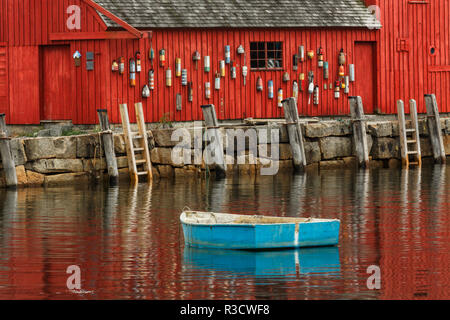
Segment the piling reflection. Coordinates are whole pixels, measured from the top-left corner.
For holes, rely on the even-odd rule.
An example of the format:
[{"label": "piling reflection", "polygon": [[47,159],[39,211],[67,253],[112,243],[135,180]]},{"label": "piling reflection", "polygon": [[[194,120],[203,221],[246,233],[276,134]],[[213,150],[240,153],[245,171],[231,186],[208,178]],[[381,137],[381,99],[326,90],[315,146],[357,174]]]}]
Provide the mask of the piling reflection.
[{"label": "piling reflection", "polygon": [[340,272],[339,249],[336,247],[308,248],[292,250],[262,251],[250,251],[220,250],[186,247],[184,250],[184,267],[191,272],[200,269],[212,270],[230,273],[234,275],[239,274],[253,275],[258,277],[285,276],[289,277],[301,274],[335,274]]}]

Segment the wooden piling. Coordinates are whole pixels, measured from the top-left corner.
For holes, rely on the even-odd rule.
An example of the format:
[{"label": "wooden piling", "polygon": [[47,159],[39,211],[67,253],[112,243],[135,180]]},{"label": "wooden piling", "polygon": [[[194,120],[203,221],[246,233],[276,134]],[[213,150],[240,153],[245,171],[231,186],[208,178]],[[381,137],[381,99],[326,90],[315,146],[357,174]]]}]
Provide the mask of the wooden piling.
[{"label": "wooden piling", "polygon": [[5,173],[6,185],[9,188],[16,188],[18,183],[16,171],[15,164],[11,151],[10,138],[8,137],[5,119],[5,114],[0,114],[0,151],[4,173]]},{"label": "wooden piling", "polygon": [[289,98],[282,101],[283,106],[286,120],[290,143],[293,155],[294,167],[297,172],[303,172],[307,164],[306,159],[304,145],[304,141],[302,127],[299,120],[297,105],[295,98]]},{"label": "wooden piling", "polygon": [[221,177],[225,176],[226,172],[227,164],[226,166],[225,160],[223,144],[222,140],[220,136],[218,119],[216,113],[215,106],[211,104],[212,105],[207,105],[201,106],[203,112],[206,125],[206,129],[208,130],[208,135],[210,138],[214,137],[213,146],[216,161],[215,166],[216,164],[216,176]]},{"label": "wooden piling", "polygon": [[425,98],[427,113],[427,120],[429,131],[430,138],[432,145],[434,159],[436,163],[440,163],[442,164],[446,162],[446,158],[444,146],[443,142],[442,131],[439,112],[436,97],[434,94],[426,94]]},{"label": "wooden piling", "polygon": [[354,96],[349,98],[350,104],[350,108],[352,120],[353,132],[353,137],[355,145],[357,158],[359,166],[363,168],[369,168],[369,154],[367,138],[366,126],[364,116],[364,112],[362,100],[361,96]]},{"label": "wooden piling", "polygon": [[105,154],[109,179],[109,183],[112,185],[116,185],[118,183],[119,177],[117,162],[114,147],[114,140],[112,131],[110,130],[110,126],[107,111],[108,110],[102,109],[97,110],[100,126],[102,131],[101,133]]}]

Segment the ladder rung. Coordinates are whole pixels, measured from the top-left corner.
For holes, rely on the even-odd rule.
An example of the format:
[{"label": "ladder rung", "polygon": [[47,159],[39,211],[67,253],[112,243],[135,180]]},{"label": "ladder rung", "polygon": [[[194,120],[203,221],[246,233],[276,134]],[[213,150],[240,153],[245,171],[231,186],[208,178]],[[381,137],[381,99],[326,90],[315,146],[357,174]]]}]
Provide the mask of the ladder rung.
[{"label": "ladder rung", "polygon": [[145,164],[146,162],[146,160],[144,159],[140,160],[136,160],[136,164]]},{"label": "ladder rung", "polygon": [[134,151],[137,152],[141,152],[145,150],[144,148],[134,148]]},{"label": "ladder rung", "polygon": [[409,162],[410,165],[419,165],[419,163],[417,162]]},{"label": "ladder rung", "polygon": [[415,129],[406,129],[406,132],[415,132]]},{"label": "ladder rung", "polygon": [[139,135],[135,135],[134,137],[133,135],[133,139],[143,139],[143,136]]},{"label": "ladder rung", "polygon": [[137,173],[139,177],[140,176],[148,175],[148,172],[146,171],[142,172],[139,172]]},{"label": "ladder rung", "polygon": [[417,141],[415,140],[407,140],[407,143],[417,143]]},{"label": "ladder rung", "polygon": [[408,151],[408,154],[418,154],[418,151]]}]

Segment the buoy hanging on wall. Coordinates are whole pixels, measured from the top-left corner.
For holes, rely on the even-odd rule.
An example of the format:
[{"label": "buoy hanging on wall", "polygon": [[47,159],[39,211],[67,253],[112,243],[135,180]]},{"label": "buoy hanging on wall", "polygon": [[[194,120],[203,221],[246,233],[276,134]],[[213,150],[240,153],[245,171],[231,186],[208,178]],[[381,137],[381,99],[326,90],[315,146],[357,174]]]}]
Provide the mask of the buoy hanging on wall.
[{"label": "buoy hanging on wall", "polygon": [[161,49],[159,52],[160,66],[160,67],[164,67],[165,66],[166,58],[166,54],[165,49]]},{"label": "buoy hanging on wall", "polygon": [[305,87],[304,85],[305,79],[305,75],[304,73],[300,73],[299,78],[299,89],[302,93],[303,92]]},{"label": "buoy hanging on wall", "polygon": [[345,69],[344,65],[340,65],[339,68],[339,75],[340,77],[344,77],[345,75]]},{"label": "buoy hanging on wall", "polygon": [[301,46],[299,46],[299,53],[298,51],[299,60],[300,62],[304,62],[305,58],[305,49],[303,45]]},{"label": "buoy hanging on wall", "polygon": [[318,67],[321,68],[324,66],[324,51],[322,47],[321,46],[318,50]]},{"label": "buoy hanging on wall", "polygon": [[349,78],[349,76],[345,76],[345,88],[344,93],[348,94],[349,92],[349,81],[350,83]]},{"label": "buoy hanging on wall", "polygon": [[181,62],[181,58],[176,58],[175,65],[175,76],[177,77],[181,77],[182,73]]},{"label": "buoy hanging on wall", "polygon": [[324,60],[323,66],[324,70],[323,75],[324,79],[329,79],[329,63],[325,61]]},{"label": "buoy hanging on wall", "polygon": [[192,81],[188,83],[188,101],[191,102],[193,101],[193,83]]},{"label": "buoy hanging on wall", "polygon": [[116,60],[113,60],[112,65],[112,72],[118,72],[119,70],[119,65]]},{"label": "buoy hanging on wall", "polygon": [[211,86],[210,82],[206,82],[205,85],[205,97],[206,99],[210,99],[211,95]]},{"label": "buoy hanging on wall", "polygon": [[259,92],[263,91],[263,81],[261,77],[258,77],[257,80],[257,91]]},{"label": "buoy hanging on wall", "polygon": [[119,74],[123,75],[125,70],[125,61],[124,57],[120,57],[119,60]]},{"label": "buoy hanging on wall", "polygon": [[293,71],[297,71],[298,69],[298,55],[296,54],[294,55],[293,56]]},{"label": "buoy hanging on wall", "polygon": [[181,80],[182,86],[187,86],[188,84],[188,73],[187,69],[182,69],[182,78]]},{"label": "buoy hanging on wall", "polygon": [[308,83],[309,81],[308,90],[309,97],[308,100],[308,105],[310,105],[311,101],[311,97],[314,91],[314,75],[313,71],[310,71],[308,75]]},{"label": "buoy hanging on wall", "polygon": [[283,76],[283,82],[289,82],[290,80],[290,76],[288,72],[285,72]]},{"label": "buoy hanging on wall", "polygon": [[210,56],[205,56],[204,59],[204,71],[207,73],[211,72],[210,71]]},{"label": "buoy hanging on wall", "polygon": [[166,70],[166,85],[167,87],[171,87],[172,85],[172,73],[170,68]]},{"label": "buoy hanging on wall", "polygon": [[293,96],[297,102],[298,99],[299,91],[299,87],[297,82],[295,79],[293,82]]},{"label": "buoy hanging on wall", "polygon": [[246,80],[248,73],[248,67],[244,65],[242,68],[242,73],[244,80],[244,86],[246,86]]},{"label": "buoy hanging on wall", "polygon": [[339,65],[345,65],[346,61],[346,57],[345,54],[344,49],[341,49],[339,55],[339,60],[338,58]]},{"label": "buoy hanging on wall", "polygon": [[220,77],[221,77],[220,73],[216,73],[215,78],[215,88],[216,90],[220,90]]},{"label": "buoy hanging on wall", "polygon": [[277,98],[278,102],[278,107],[281,107],[279,108],[283,107],[282,103],[283,99],[283,91],[280,87],[278,90],[278,100]]},{"label": "buoy hanging on wall", "polygon": [[231,61],[231,77],[232,79],[236,79],[237,75],[237,70],[235,66],[234,65],[234,61]]},{"label": "buoy hanging on wall", "polygon": [[155,79],[154,78],[154,71],[153,69],[149,71],[149,88],[150,90],[154,90]]},{"label": "buoy hanging on wall", "polygon": [[223,60],[221,60],[220,63],[220,75],[221,77],[225,77],[226,73],[225,65],[225,61]]},{"label": "buoy hanging on wall", "polygon": [[313,101],[314,105],[319,105],[319,87],[317,84],[314,89],[314,97]]},{"label": "buoy hanging on wall", "polygon": [[355,65],[353,64],[349,64],[349,79],[350,77],[349,81],[351,82],[355,82]]},{"label": "buoy hanging on wall", "polygon": [[226,64],[230,64],[231,62],[231,49],[229,45],[226,45],[225,48],[225,62]]},{"label": "buoy hanging on wall", "polygon": [[195,69],[198,70],[198,61],[202,60],[201,59],[200,53],[197,51],[196,50],[193,54],[193,57],[192,58],[195,63]]},{"label": "buoy hanging on wall", "polygon": [[337,80],[335,82],[335,93],[334,95],[335,99],[339,99],[340,97],[340,82],[341,81]]},{"label": "buoy hanging on wall", "polygon": [[309,50],[307,54],[308,58],[311,60],[314,58],[315,54],[313,50]]},{"label": "buoy hanging on wall", "polygon": [[150,95],[150,90],[148,86],[149,85],[144,85],[142,92],[142,97],[144,98],[148,98]]},{"label": "buoy hanging on wall", "polygon": [[135,60],[132,58],[131,57],[129,61],[130,71],[130,86],[135,87],[136,83],[136,67]]},{"label": "buoy hanging on wall", "polygon": [[137,51],[135,55],[136,61],[136,72],[139,73],[141,72],[141,56],[139,50],[138,53]]},{"label": "buoy hanging on wall", "polygon": [[149,50],[149,59],[151,63],[152,68],[153,66],[153,62],[155,57],[155,53],[153,48],[152,46]]},{"label": "buoy hanging on wall", "polygon": [[274,97],[274,85],[273,80],[269,80],[268,83],[268,97],[269,99],[273,99]]}]

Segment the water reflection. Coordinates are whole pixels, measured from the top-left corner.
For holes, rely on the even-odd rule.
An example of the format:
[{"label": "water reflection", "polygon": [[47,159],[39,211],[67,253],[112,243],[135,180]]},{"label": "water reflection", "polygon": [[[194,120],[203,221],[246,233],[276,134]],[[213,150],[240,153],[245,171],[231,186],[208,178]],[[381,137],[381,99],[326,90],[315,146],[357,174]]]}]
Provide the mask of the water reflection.
[{"label": "water reflection", "polygon": [[[235,177],[219,181],[180,179],[155,181],[153,185],[141,184],[135,187],[124,185],[112,188],[101,186],[77,186],[41,189],[0,190],[0,299],[60,299],[64,298],[87,299],[260,299],[406,298],[410,299],[449,298],[450,276],[450,195],[450,172],[445,165],[404,171],[387,169],[355,171],[351,170],[312,172],[302,175],[282,175],[275,177]],[[341,238],[338,248],[320,248],[308,250],[256,253],[212,252],[185,248],[178,216],[185,206],[195,209],[229,213],[300,217],[341,218]],[[82,272],[82,287],[90,294],[76,295],[66,289],[66,268],[71,265],[80,265]],[[367,290],[367,267],[371,265],[381,266],[382,288],[378,291]]]},{"label": "water reflection", "polygon": [[291,277],[295,277],[301,274],[318,274],[323,273],[327,274],[340,273],[339,249],[337,247],[307,248],[295,250],[288,250],[266,251],[259,252],[251,251],[240,251],[205,249],[186,247],[184,250],[184,266],[188,272],[194,272],[198,269],[212,270],[226,272],[232,275],[240,274],[253,275],[259,277],[282,276]]}]

